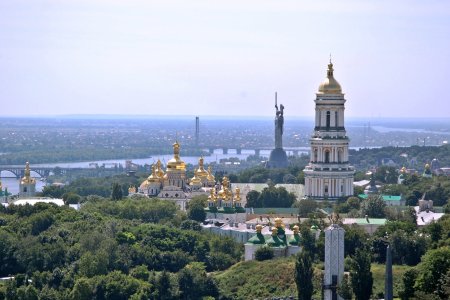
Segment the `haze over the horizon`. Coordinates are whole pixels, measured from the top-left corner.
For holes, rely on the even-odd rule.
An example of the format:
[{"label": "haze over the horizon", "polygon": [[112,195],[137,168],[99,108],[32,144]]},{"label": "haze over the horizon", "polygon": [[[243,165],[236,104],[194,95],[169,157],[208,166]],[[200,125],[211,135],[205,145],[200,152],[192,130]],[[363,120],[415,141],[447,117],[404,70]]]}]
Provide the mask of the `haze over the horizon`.
[{"label": "haze over the horizon", "polygon": [[174,115],[273,116],[274,91],[278,91],[278,100],[286,106],[286,116],[314,116],[314,98],[318,86],[325,76],[328,57],[332,54],[336,78],[341,84],[347,100],[346,115],[350,117],[450,117],[448,106],[448,79],[450,44],[450,3],[442,1],[330,1],[274,1],[262,0],[236,1],[176,0],[172,1],[64,0],[33,1],[17,0],[2,0],[0,4],[0,100],[2,104],[2,116],[91,114],[150,115]]}]

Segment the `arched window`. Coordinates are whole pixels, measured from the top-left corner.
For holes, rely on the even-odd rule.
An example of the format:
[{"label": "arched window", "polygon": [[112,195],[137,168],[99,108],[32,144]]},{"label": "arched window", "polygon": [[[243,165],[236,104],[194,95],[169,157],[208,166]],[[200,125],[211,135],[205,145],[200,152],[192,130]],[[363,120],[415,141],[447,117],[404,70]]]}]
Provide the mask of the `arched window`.
[{"label": "arched window", "polygon": [[338,127],[339,126],[338,121],[338,113],[336,110],[335,115],[335,126]]},{"label": "arched window", "polygon": [[325,151],[325,163],[329,163],[330,161],[330,153],[327,149],[327,151]]},{"label": "arched window", "polygon": [[330,126],[330,115],[331,115],[330,111],[327,111],[326,116],[326,127],[329,128]]},{"label": "arched window", "polygon": [[338,163],[342,163],[342,162],[343,158],[342,160],[343,154],[342,150],[339,150],[338,153]]},{"label": "arched window", "polygon": [[317,162],[318,158],[318,149],[316,149],[318,148],[314,149],[314,160],[312,161]]}]

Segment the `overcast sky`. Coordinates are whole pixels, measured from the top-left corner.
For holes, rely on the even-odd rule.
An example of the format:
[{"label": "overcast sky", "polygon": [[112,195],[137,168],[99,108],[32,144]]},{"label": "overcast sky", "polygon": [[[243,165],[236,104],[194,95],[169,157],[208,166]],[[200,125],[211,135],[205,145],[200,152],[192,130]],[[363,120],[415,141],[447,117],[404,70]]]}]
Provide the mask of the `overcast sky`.
[{"label": "overcast sky", "polygon": [[347,99],[346,114],[352,117],[450,117],[449,101],[450,47],[450,1],[336,1],[228,0],[224,1],[202,0],[151,1],[79,0],[40,1],[36,0],[0,0],[0,89],[1,115],[104,114],[216,115],[235,116],[274,116],[274,92],[278,91],[279,102],[283,103],[288,116],[313,116],[315,92],[325,76],[330,53],[335,67],[335,78],[340,82]]}]

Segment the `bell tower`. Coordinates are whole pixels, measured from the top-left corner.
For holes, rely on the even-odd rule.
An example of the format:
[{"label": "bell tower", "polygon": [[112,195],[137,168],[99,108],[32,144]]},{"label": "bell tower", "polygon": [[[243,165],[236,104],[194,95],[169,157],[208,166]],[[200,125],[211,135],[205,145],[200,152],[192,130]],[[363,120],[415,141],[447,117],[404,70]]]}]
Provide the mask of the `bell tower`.
[{"label": "bell tower", "polygon": [[310,198],[323,199],[336,199],[353,195],[353,181],[354,169],[349,165],[348,156],[349,138],[347,137],[344,123],[345,99],[340,85],[334,77],[334,71],[332,62],[330,60],[327,71],[327,75],[324,81],[320,84],[315,101],[315,123],[314,132],[310,140],[311,151],[310,164],[304,169],[305,179],[305,196]]}]

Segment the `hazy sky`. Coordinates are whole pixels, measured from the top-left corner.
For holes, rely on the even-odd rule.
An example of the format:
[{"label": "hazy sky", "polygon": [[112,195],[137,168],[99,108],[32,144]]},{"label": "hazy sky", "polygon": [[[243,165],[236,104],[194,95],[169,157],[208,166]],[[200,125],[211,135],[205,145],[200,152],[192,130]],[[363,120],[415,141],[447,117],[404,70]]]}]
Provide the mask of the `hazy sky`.
[{"label": "hazy sky", "polygon": [[57,0],[53,1],[25,0],[0,0],[0,89],[1,115],[76,114],[130,114],[260,116],[274,115],[274,92],[278,91],[279,102],[284,103],[288,116],[313,116],[315,92],[325,76],[330,52],[333,58],[336,79],[341,83],[347,99],[346,114],[353,117],[450,117],[449,97],[450,53],[450,1],[367,1],[233,0],[220,1],[208,0],[144,1],[102,0]]}]

